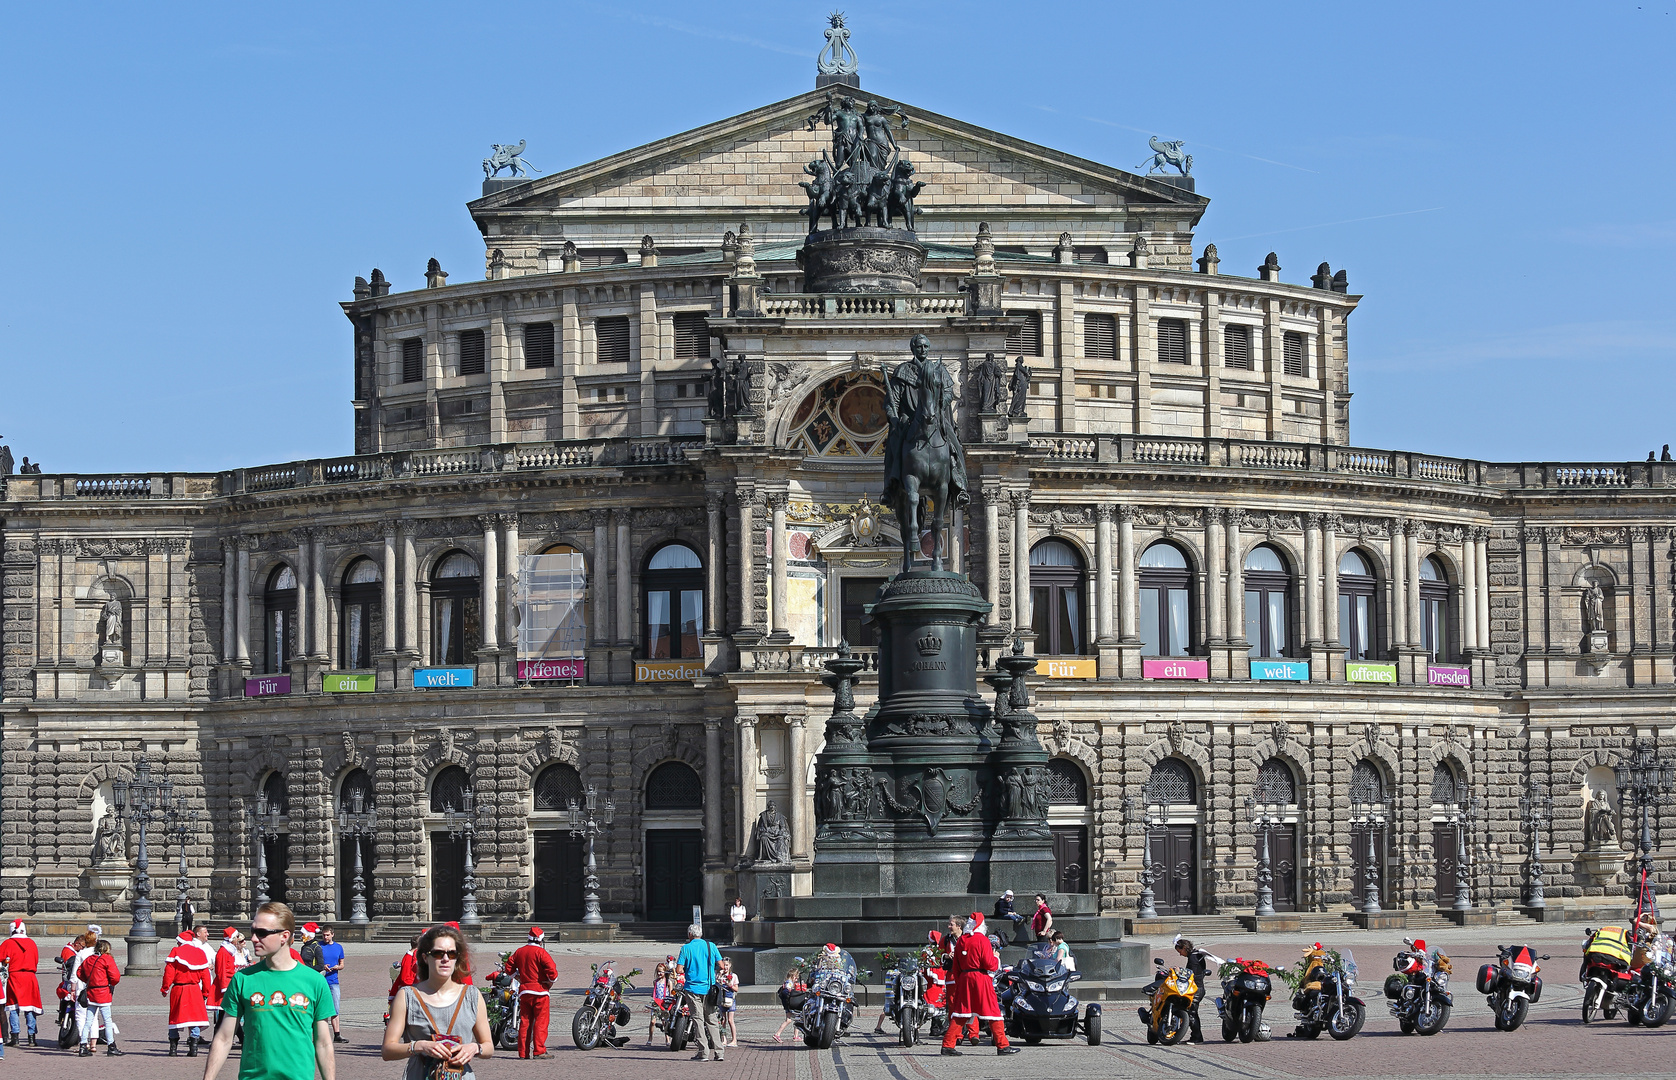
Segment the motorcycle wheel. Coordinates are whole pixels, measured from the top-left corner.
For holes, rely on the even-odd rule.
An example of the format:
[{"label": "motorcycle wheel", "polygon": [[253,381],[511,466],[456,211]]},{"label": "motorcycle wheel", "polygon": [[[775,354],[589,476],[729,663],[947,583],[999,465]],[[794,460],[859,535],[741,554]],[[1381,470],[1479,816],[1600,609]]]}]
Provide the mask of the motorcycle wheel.
[{"label": "motorcycle wheel", "polygon": [[827,1013],[822,1017],[817,1048],[822,1050],[830,1049],[838,1035],[839,1019],[837,1013]]},{"label": "motorcycle wheel", "polygon": [[1189,1027],[1186,1013],[1179,1005],[1170,1005],[1167,1009],[1160,1025],[1158,1039],[1161,1044],[1168,1046],[1177,1044],[1186,1036]]},{"label": "motorcycle wheel", "polygon": [[1585,987],[1581,1010],[1582,1014],[1582,1022],[1586,1025],[1592,1023],[1600,1009],[1601,998],[1603,992],[1599,983],[1591,980]]},{"label": "motorcycle wheel", "polygon": [[1263,1012],[1263,1006],[1260,1002],[1249,1006],[1239,1032],[1239,1038],[1242,1043],[1249,1043],[1254,1040],[1262,1024]]},{"label": "motorcycle wheel", "polygon": [[674,1030],[671,1034],[670,1045],[674,1052],[679,1053],[686,1048],[688,1037],[688,1024],[678,1015],[675,1020]]},{"label": "motorcycle wheel", "polygon": [[1664,993],[1659,996],[1650,1008],[1643,1012],[1643,1024],[1650,1028],[1662,1027],[1670,1018],[1676,1001],[1670,994]]},{"label": "motorcycle wheel", "polygon": [[1529,1003],[1527,999],[1521,998],[1511,1003],[1510,1008],[1504,1013],[1498,1013],[1498,1024],[1502,1030],[1509,1031],[1516,1030],[1524,1021],[1528,1015]]},{"label": "motorcycle wheel", "polygon": [[917,1030],[913,1020],[913,1011],[905,1006],[897,1014],[896,1019],[899,1025],[899,1042],[902,1047],[912,1047],[916,1043]]},{"label": "motorcycle wheel", "polygon": [[596,1009],[585,1006],[577,1010],[573,1017],[572,1030],[573,1041],[578,1048],[585,1051],[594,1049],[599,1045],[601,1024]]},{"label": "motorcycle wheel", "polygon": [[1328,1021],[1328,1033],[1335,1041],[1345,1041],[1357,1036],[1365,1022],[1365,1008],[1350,1001],[1344,1009],[1335,1011]]},{"label": "motorcycle wheel", "polygon": [[1432,1008],[1422,1012],[1416,1021],[1415,1028],[1418,1034],[1422,1036],[1434,1035],[1443,1029],[1450,1017],[1452,1008],[1449,1004],[1439,1001],[1434,1003]]},{"label": "motorcycle wheel", "polygon": [[1086,1015],[1085,1029],[1088,1046],[1098,1046],[1101,1042],[1101,1013],[1090,1010]]}]

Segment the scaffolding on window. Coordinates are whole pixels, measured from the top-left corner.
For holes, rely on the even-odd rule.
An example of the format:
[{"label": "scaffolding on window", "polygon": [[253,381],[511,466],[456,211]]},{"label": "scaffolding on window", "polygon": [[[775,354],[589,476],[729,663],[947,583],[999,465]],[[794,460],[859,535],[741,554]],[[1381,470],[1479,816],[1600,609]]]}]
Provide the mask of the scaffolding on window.
[{"label": "scaffolding on window", "polygon": [[523,556],[519,584],[519,604],[518,655],[523,660],[553,660],[585,657],[586,623],[585,617],[586,573],[582,555],[576,551]]}]

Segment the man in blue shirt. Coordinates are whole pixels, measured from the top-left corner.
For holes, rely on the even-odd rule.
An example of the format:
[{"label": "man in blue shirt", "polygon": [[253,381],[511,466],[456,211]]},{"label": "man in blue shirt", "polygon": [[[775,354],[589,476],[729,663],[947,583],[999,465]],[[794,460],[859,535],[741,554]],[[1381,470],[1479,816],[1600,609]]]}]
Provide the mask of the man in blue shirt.
[{"label": "man in blue shirt", "polygon": [[323,973],[330,990],[334,1009],[334,1015],[331,1020],[334,1042],[346,1042],[340,1031],[338,1014],[341,1010],[341,994],[339,978],[345,959],[345,951],[343,946],[335,942],[333,928],[329,925],[321,928],[321,943],[320,947]]},{"label": "man in blue shirt", "polygon": [[702,938],[702,925],[696,923],[688,927],[688,940],[676,959],[676,974],[684,977],[681,992],[695,1019],[699,1019],[694,1036],[698,1049],[692,1061],[723,1060],[716,1005],[710,1003],[709,994],[716,983],[721,956],[716,946]]}]

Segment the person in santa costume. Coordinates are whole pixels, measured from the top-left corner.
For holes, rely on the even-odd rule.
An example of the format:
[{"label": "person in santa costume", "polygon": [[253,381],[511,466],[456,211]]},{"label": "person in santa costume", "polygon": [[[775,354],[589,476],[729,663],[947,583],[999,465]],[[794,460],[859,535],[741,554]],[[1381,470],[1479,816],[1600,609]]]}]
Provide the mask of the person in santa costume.
[{"label": "person in santa costume", "polygon": [[518,980],[518,1049],[520,1058],[542,1058],[547,1056],[546,1045],[549,1023],[550,989],[557,976],[556,965],[544,946],[544,932],[537,926],[529,930],[527,943],[512,953],[506,964],[506,970],[515,974]]},{"label": "person in santa costume", "polygon": [[0,944],[0,964],[6,968],[5,998],[8,1027],[6,1043],[17,1046],[20,1036],[20,1028],[26,1028],[28,1046],[36,1046],[37,1018],[42,1013],[42,1002],[37,974],[39,955],[38,946],[27,934],[23,920],[15,920],[11,923],[9,939]]},{"label": "person in santa costume", "polygon": [[227,926],[223,932],[223,940],[215,952],[212,965],[209,1005],[208,1011],[212,1014],[210,1027],[212,1031],[219,1024],[222,997],[233,975],[242,965],[243,936],[232,926]]},{"label": "person in santa costume", "polygon": [[161,990],[168,998],[169,1056],[178,1056],[181,1029],[188,1031],[188,1056],[197,1056],[203,1027],[208,1024],[206,1001],[212,993],[211,958],[197,942],[191,931],[182,931],[165,962]]},{"label": "person in santa costume", "polygon": [[954,990],[950,1012],[950,1024],[941,1051],[944,1056],[961,1056],[961,1051],[955,1049],[963,1024],[988,1021],[1000,1056],[1019,1052],[1019,1048],[1010,1045],[1006,1035],[992,976],[999,968],[999,963],[988,937],[981,912],[974,912],[965,923],[964,931],[955,946],[953,960]]}]

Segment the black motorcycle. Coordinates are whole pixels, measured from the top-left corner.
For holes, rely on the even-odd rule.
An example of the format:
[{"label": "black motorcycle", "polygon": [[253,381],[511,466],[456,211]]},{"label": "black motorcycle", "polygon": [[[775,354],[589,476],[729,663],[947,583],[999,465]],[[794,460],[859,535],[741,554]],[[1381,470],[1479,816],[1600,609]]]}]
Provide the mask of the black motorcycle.
[{"label": "black motorcycle", "polygon": [[[823,1050],[830,1049],[835,1041],[847,1033],[855,1013],[854,988],[862,975],[848,951],[842,951],[836,958],[823,952],[809,974],[808,990],[801,1008],[794,1016],[794,1025],[802,1035],[807,1048]],[[807,970],[810,966],[807,961],[797,957],[796,963]]]},{"label": "black motorcycle", "polygon": [[1080,973],[1070,970],[1056,956],[1055,946],[1048,941],[1033,945],[1025,959],[1017,968],[1004,971],[999,979],[998,994],[1007,1035],[1011,1038],[1021,1038],[1029,1045],[1037,1045],[1045,1039],[1073,1039],[1083,1034],[1091,1047],[1101,1043],[1101,1005],[1089,1003],[1083,1019],[1078,1021],[1079,1001],[1069,990],[1069,984],[1081,979]]},{"label": "black motorcycle", "polygon": [[1319,948],[1306,951],[1305,973],[1293,998],[1293,1005],[1298,1024],[1294,1034],[1300,1039],[1316,1039],[1324,1029],[1334,1040],[1345,1041],[1359,1033],[1365,1023],[1366,1005],[1354,992],[1358,968],[1349,949],[1342,950],[1336,961],[1331,952]]},{"label": "black motorcycle", "polygon": [[1452,1010],[1452,996],[1447,989],[1452,964],[1447,955],[1436,949],[1427,950],[1423,942],[1403,939],[1409,948],[1398,953],[1393,960],[1394,973],[1385,981],[1384,991],[1391,1012],[1398,1020],[1400,1030],[1405,1034],[1434,1035],[1446,1025]]},{"label": "black motorcycle", "polygon": [[1498,963],[1481,965],[1476,984],[1478,992],[1485,995],[1492,1012],[1496,1030],[1514,1031],[1525,1021],[1530,1006],[1540,999],[1542,988],[1538,960],[1548,960],[1547,954],[1539,956],[1528,946],[1500,946],[1498,950]]},{"label": "black motorcycle", "polygon": [[1267,963],[1236,958],[1223,968],[1228,973],[1222,980],[1222,995],[1214,1000],[1222,1025],[1222,1035],[1225,1042],[1232,1042],[1237,1038],[1242,1044],[1266,1038],[1267,1027],[1263,1022],[1264,1010],[1272,992],[1271,973]]}]

